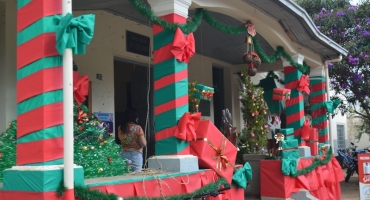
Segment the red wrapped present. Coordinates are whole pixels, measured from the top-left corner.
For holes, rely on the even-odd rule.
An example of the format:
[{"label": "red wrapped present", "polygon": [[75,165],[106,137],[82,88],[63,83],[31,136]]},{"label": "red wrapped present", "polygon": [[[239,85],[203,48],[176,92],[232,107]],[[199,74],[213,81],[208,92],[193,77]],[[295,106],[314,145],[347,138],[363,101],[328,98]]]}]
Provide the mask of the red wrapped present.
[{"label": "red wrapped present", "polygon": [[275,100],[286,100],[290,99],[291,90],[290,89],[282,88],[274,88],[273,91],[273,95],[272,99]]},{"label": "red wrapped present", "polygon": [[226,138],[224,136],[212,122],[208,120],[202,120],[199,124],[196,133],[197,141],[190,141],[190,153],[198,157],[199,168],[213,169],[218,175],[224,177],[230,184],[232,179],[236,159],[237,151],[236,147]]},{"label": "red wrapped present", "polygon": [[310,128],[310,131],[309,140],[306,140],[306,145],[310,147],[312,157],[313,156],[319,155],[318,154],[318,132],[316,128]]}]

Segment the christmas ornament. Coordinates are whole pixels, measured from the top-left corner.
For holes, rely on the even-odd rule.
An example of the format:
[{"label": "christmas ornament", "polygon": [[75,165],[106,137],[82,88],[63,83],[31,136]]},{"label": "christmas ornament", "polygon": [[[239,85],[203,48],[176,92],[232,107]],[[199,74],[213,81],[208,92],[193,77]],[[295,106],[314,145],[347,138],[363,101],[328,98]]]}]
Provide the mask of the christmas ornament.
[{"label": "christmas ornament", "polygon": [[244,63],[248,64],[252,63],[253,59],[252,53],[251,55],[249,52],[245,52],[242,58],[243,58]]},{"label": "christmas ornament", "polygon": [[107,158],[108,163],[111,164],[112,162],[112,157],[108,157],[110,158]]},{"label": "christmas ornament", "polygon": [[104,122],[99,122],[98,127],[99,129],[100,127],[100,129],[104,127]]},{"label": "christmas ornament", "polygon": [[255,116],[255,113],[252,113],[252,116]]},{"label": "christmas ornament", "polygon": [[88,149],[88,147],[87,146],[83,146],[82,149],[83,151],[87,151]]},{"label": "christmas ornament", "polygon": [[128,159],[126,161],[128,165],[131,165],[132,163],[132,161]]},{"label": "christmas ornament", "polygon": [[95,150],[95,147],[93,146],[90,147],[91,150]]},{"label": "christmas ornament", "polygon": [[105,139],[104,144],[107,144],[109,142],[106,140]]},{"label": "christmas ornament", "polygon": [[[280,143],[279,142],[284,140],[284,135],[280,133],[276,134],[275,134],[274,138],[276,139],[276,143]],[[278,150],[282,150],[281,144],[279,144],[279,146]]]},{"label": "christmas ornament", "polygon": [[82,111],[83,110],[79,108],[77,119],[80,124],[84,123],[82,122],[87,122],[89,120],[87,114]]},{"label": "christmas ornament", "polygon": [[98,170],[98,174],[99,173],[103,172],[103,168],[99,168]]},{"label": "christmas ornament", "polygon": [[108,135],[111,137],[113,137],[113,134],[111,133]]},{"label": "christmas ornament", "polygon": [[268,127],[268,125],[266,124],[262,126],[264,127],[262,128],[267,129]]},{"label": "christmas ornament", "polygon": [[85,128],[81,126],[79,127],[78,128],[79,131],[83,131],[84,129]]},{"label": "christmas ornament", "polygon": [[258,123],[258,121],[255,122]]},{"label": "christmas ornament", "polygon": [[251,136],[252,138],[256,136],[255,135],[254,133],[251,133]]},{"label": "christmas ornament", "polygon": [[2,158],[3,157],[3,153],[1,151],[0,153],[0,158]]},{"label": "christmas ornament", "polygon": [[249,67],[248,70],[248,75],[251,76],[255,76],[257,73],[257,69],[254,67]]},{"label": "christmas ornament", "polygon": [[99,146],[99,148],[102,148],[102,146]]}]

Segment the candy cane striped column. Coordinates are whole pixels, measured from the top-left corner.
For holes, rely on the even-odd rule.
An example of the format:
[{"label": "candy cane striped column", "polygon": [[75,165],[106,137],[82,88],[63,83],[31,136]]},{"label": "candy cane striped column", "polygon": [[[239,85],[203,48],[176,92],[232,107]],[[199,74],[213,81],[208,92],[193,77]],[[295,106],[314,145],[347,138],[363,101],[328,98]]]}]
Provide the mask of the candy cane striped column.
[{"label": "candy cane striped column", "polygon": [[[304,97],[302,93],[297,90],[298,82],[302,75],[301,71],[291,65],[288,61],[284,60],[283,64],[284,68],[285,82],[285,88],[291,89],[291,95],[289,100],[286,100],[286,128],[294,128],[294,135],[295,139],[297,139],[300,146],[305,146],[305,141],[301,140],[300,130],[303,125],[305,117],[304,114]],[[296,63],[302,64],[304,57],[298,54],[291,57]]]},{"label": "candy cane striped column", "polygon": [[[173,135],[177,127],[177,123],[184,113],[188,111],[188,66],[186,63],[177,61],[171,52],[175,32],[173,31],[166,30],[154,24],[153,29],[154,53],[154,90],[155,122],[155,137],[156,141],[155,146],[155,155],[183,155],[190,154],[190,147],[188,142],[177,139]],[[191,2],[190,0],[182,1],[175,0],[159,1],[152,0],[148,2],[152,5],[153,10],[169,23],[177,23],[182,24],[186,23],[187,12]],[[172,5],[173,9],[167,9],[162,4]]]},{"label": "candy cane striped column", "polygon": [[323,103],[326,99],[326,88],[325,77],[323,76],[312,76],[311,78],[310,76],[311,90],[310,98],[311,108],[312,126],[318,130],[319,134],[319,142],[329,144],[328,135],[328,126],[326,110]]},{"label": "candy cane striped column", "polygon": [[49,166],[47,171],[45,166],[52,165],[63,164],[63,94],[62,59],[59,55],[55,47],[56,43],[55,33],[56,27],[54,20],[54,15],[58,15],[62,13],[62,0],[18,0],[17,11],[17,93],[16,101],[17,105],[17,166],[3,173],[4,177],[4,184],[1,199],[18,199],[21,197],[28,200],[57,199],[55,191],[58,187],[63,176],[61,169]]}]

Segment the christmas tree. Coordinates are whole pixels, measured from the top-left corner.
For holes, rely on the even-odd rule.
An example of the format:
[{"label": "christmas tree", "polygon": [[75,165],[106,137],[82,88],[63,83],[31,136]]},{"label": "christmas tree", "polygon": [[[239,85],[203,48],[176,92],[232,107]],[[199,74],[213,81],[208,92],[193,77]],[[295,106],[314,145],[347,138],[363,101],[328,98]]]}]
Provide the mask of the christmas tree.
[{"label": "christmas tree", "polygon": [[0,182],[2,182],[2,174],[1,172],[6,169],[16,165],[16,130],[17,126],[16,121],[13,121],[9,123],[9,128],[4,132],[0,134]]},{"label": "christmas tree", "polygon": [[194,95],[196,90],[195,86],[197,85],[197,82],[195,78],[194,81],[190,83],[189,81],[188,86],[188,96],[189,112],[193,114],[197,112],[198,112],[200,101],[200,99],[195,97],[195,95]]},{"label": "christmas tree", "polygon": [[245,125],[239,138],[243,146],[240,149],[240,153],[263,153],[266,148],[267,138],[266,134],[268,126],[266,123],[267,122],[266,118],[267,110],[263,96],[264,92],[262,88],[254,86],[251,80],[251,76],[246,75],[248,71],[244,70],[241,75],[241,85],[240,100],[242,104],[241,110],[243,114],[243,118]]},{"label": "christmas tree", "polygon": [[93,115],[88,118],[88,108],[84,105],[79,106],[75,102],[74,109],[74,148],[74,160],[75,164],[82,166],[84,169],[85,178],[104,177],[122,175],[130,171],[129,170],[126,161],[121,158],[121,146],[116,144],[113,135],[107,131],[108,127],[106,125]]}]

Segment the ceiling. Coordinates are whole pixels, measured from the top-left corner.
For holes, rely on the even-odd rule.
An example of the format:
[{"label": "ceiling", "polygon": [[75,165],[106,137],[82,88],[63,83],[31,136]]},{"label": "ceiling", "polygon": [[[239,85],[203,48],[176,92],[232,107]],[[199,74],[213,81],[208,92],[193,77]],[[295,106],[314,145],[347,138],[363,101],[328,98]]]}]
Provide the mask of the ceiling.
[{"label": "ceiling", "polygon": [[[286,30],[290,38],[293,42],[298,43],[306,48],[311,50],[320,55],[323,61],[329,59],[337,58],[339,54],[337,50],[324,42],[319,42],[320,38],[315,37],[315,33],[311,29],[303,17],[292,10],[288,9],[284,2],[292,2],[289,0],[257,0],[242,0],[245,4],[249,4],[263,12],[267,13],[272,18],[277,20]],[[233,65],[243,64],[242,57],[247,48],[243,45],[245,40],[246,34],[232,35],[224,33],[215,29],[203,21],[194,34],[196,42],[196,53],[220,60]],[[149,26],[149,22],[147,18],[138,13],[128,0],[81,0],[77,1],[73,1],[73,10],[103,10],[126,18],[137,22],[141,24]],[[230,26],[239,26],[242,22],[229,16],[215,12],[211,12],[211,15],[219,21]],[[257,34],[257,39],[260,45],[267,55],[271,55],[275,50],[262,36]],[[189,10],[190,17],[194,14],[195,10]],[[263,69],[263,64],[258,71],[269,71]]]}]

